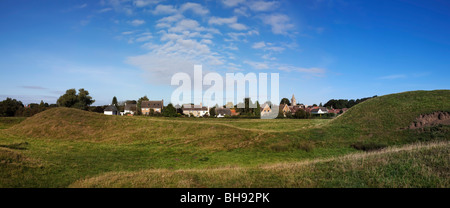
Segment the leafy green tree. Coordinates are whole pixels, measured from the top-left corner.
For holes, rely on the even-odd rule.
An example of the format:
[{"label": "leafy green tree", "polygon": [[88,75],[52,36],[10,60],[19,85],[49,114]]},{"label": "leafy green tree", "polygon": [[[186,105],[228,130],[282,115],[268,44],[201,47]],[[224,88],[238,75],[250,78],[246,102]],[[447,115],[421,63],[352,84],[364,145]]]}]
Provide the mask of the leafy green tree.
[{"label": "leafy green tree", "polygon": [[295,118],[301,119],[305,119],[307,118],[306,111],[302,109],[298,109],[294,115]]},{"label": "leafy green tree", "polygon": [[0,103],[0,116],[15,116],[17,112],[22,111],[24,107],[24,106],[21,101],[17,101],[16,99],[7,98],[7,99],[1,102]]},{"label": "leafy green tree", "polygon": [[137,104],[137,113],[138,115],[142,115],[141,106],[142,101],[149,101],[149,99],[146,95],[138,99]]},{"label": "leafy green tree", "polygon": [[280,106],[282,104],[286,104],[290,106],[291,104],[288,98],[283,98],[280,102]]},{"label": "leafy green tree", "polygon": [[65,94],[59,97],[59,98],[57,101],[58,106],[61,107],[72,107],[77,103],[78,99],[75,89],[68,89]]},{"label": "leafy green tree", "polygon": [[164,108],[162,112],[162,115],[166,117],[176,117],[177,115],[177,111],[175,107],[170,103],[167,105],[168,106]]},{"label": "leafy green tree", "polygon": [[45,103],[43,101],[42,99],[39,105],[39,108],[44,108],[45,107]]},{"label": "leafy green tree", "polygon": [[278,118],[285,118],[285,116],[283,112],[284,111],[279,110],[277,117]]},{"label": "leafy green tree", "polygon": [[210,108],[209,113],[209,114],[211,117],[215,117],[216,115],[216,111],[215,113],[216,107],[212,107],[214,108]]},{"label": "leafy green tree", "polygon": [[261,115],[261,108],[259,103],[257,100],[256,105],[256,110],[255,108],[254,113],[256,117],[260,117]]},{"label": "leafy green tree", "polygon": [[60,97],[57,101],[58,106],[61,107],[78,108],[76,109],[88,110],[88,107],[95,102],[89,94],[90,93],[82,88],[78,90],[78,94],[77,94],[75,89],[71,89],[67,90],[65,94],[61,96]]},{"label": "leafy green tree", "polygon": [[111,106],[112,105],[118,107],[119,105],[118,106],[118,101],[116,97],[114,96],[112,100]]}]

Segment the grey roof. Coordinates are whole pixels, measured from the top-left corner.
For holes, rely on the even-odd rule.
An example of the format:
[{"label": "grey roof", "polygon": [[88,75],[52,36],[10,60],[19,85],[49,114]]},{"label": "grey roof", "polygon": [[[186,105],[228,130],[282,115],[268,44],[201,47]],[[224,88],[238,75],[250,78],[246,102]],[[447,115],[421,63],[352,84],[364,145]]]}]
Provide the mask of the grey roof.
[{"label": "grey roof", "polygon": [[124,110],[132,111],[136,111],[137,107],[137,104],[129,104],[125,103],[125,107]]},{"label": "grey roof", "polygon": [[103,110],[105,111],[118,111],[116,107],[117,106],[111,105],[109,106],[108,107]]},{"label": "grey roof", "polygon": [[208,107],[204,106],[203,107],[199,105],[183,105],[183,110],[192,111],[207,111],[208,109]]},{"label": "grey roof", "polygon": [[324,112],[328,112],[327,108],[325,107],[320,107],[318,108],[310,110],[312,111],[310,112],[315,113],[319,111],[319,109],[323,111]]},{"label": "grey roof", "polygon": [[163,108],[163,100],[159,101],[142,101],[141,106],[141,108]]},{"label": "grey roof", "polygon": [[231,110],[228,108],[216,108],[216,114],[227,115],[231,115]]}]

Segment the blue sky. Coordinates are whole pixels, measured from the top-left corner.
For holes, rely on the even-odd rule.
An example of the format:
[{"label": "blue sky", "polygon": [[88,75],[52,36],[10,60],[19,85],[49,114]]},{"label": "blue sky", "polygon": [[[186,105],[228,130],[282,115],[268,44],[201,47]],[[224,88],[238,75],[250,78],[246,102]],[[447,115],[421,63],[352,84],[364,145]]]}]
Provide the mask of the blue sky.
[{"label": "blue sky", "polygon": [[154,100],[159,99],[169,100],[174,87],[170,86],[170,77],[177,72],[193,72],[193,64],[202,64],[205,71],[213,71],[222,74],[230,72],[280,73],[280,96],[290,98],[294,93],[299,103],[309,104],[325,102],[331,99],[352,99],[415,90],[449,89],[450,65],[450,3],[446,1],[384,0],[347,1],[341,0],[276,1],[260,0],[199,1],[137,0],[91,0],[87,1],[59,0],[3,0],[0,9],[0,100],[10,96],[26,103],[44,101],[52,103],[66,90],[72,88],[86,88],[97,102],[93,105],[109,104],[115,95],[120,100],[137,99],[145,95]]}]

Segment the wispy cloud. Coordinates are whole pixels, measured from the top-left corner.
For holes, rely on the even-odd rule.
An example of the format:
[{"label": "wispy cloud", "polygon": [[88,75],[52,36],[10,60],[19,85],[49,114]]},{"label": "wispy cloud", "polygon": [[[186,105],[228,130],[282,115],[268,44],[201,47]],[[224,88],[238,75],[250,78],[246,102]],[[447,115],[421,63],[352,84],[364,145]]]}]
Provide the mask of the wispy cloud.
[{"label": "wispy cloud", "polygon": [[98,13],[104,13],[110,11],[112,11],[112,8],[108,8],[110,7],[106,8],[105,8],[98,10]]},{"label": "wispy cloud", "polygon": [[246,30],[247,28],[247,26],[243,24],[237,22],[238,18],[235,16],[229,18],[211,17],[208,22],[211,25],[222,25],[226,24],[227,25],[231,28],[237,30]]},{"label": "wispy cloud", "polygon": [[145,7],[151,5],[157,4],[158,3],[162,1],[160,0],[134,0],[133,3],[135,5],[138,7]]},{"label": "wispy cloud", "polygon": [[245,0],[221,0],[222,4],[226,6],[227,7],[234,7],[245,2]]},{"label": "wispy cloud", "polygon": [[132,21],[127,22],[130,23],[128,24],[135,26],[139,26],[146,23],[144,20],[136,19]]},{"label": "wispy cloud", "polygon": [[271,11],[275,9],[279,6],[279,2],[275,1],[250,1],[248,5],[249,8],[254,11],[261,12]]},{"label": "wispy cloud", "polygon": [[43,90],[44,90],[48,89],[40,86],[19,86],[19,87],[27,89]]},{"label": "wispy cloud", "polygon": [[88,6],[85,2],[85,4],[75,6],[75,8],[80,9],[87,7]]},{"label": "wispy cloud", "polygon": [[271,26],[271,29],[274,34],[277,34],[286,35],[291,31],[294,29],[294,24],[292,24],[290,19],[287,15],[283,14],[269,14],[271,15],[266,15],[262,17],[262,19],[263,23],[264,23]]},{"label": "wispy cloud", "polygon": [[152,12],[153,14],[158,15],[173,14],[177,13],[177,9],[172,5],[157,5],[155,9]]},{"label": "wispy cloud", "polygon": [[394,75],[389,75],[381,77],[379,77],[379,79],[388,80],[398,79],[402,79],[407,77],[407,75],[403,74],[392,74]]},{"label": "wispy cloud", "polygon": [[189,2],[182,5],[181,6],[179,10],[181,11],[179,12],[183,12],[190,11],[194,13],[194,14],[201,15],[201,16],[209,14],[209,10],[201,5],[201,4]]},{"label": "wispy cloud", "polygon": [[267,43],[263,41],[259,42],[257,42],[252,45],[252,48],[257,49],[261,49],[267,51],[267,50],[277,52],[281,52],[285,50],[285,48],[278,46],[276,46],[272,43]]},{"label": "wispy cloud", "polygon": [[264,62],[247,61],[244,61],[244,63],[249,65],[253,67],[255,69],[259,69],[257,70],[264,69],[270,69],[269,64]]}]

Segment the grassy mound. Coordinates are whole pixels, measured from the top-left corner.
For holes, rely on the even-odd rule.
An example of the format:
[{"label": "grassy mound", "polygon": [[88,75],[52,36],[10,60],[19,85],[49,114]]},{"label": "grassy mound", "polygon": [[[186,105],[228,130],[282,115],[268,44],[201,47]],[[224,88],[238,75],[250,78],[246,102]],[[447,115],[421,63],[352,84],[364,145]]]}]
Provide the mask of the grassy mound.
[{"label": "grassy mound", "polygon": [[21,123],[6,130],[9,134],[19,135],[34,138],[86,141],[91,142],[104,142],[127,143],[141,141],[152,143],[163,144],[170,146],[184,145],[201,146],[208,148],[216,149],[232,147],[239,147],[243,145],[253,143],[249,140],[258,136],[259,132],[245,131],[232,126],[229,126],[225,128],[212,122],[199,122],[180,119],[173,119],[142,117],[131,117],[111,116],[69,108],[55,108],[43,112],[27,119]]},{"label": "grassy mound", "polygon": [[353,107],[347,112],[333,121],[331,125],[345,125],[356,126],[363,130],[370,130],[375,132],[386,131],[394,131],[400,128],[408,127],[415,119],[421,115],[428,114],[439,111],[450,112],[450,90],[437,90],[433,91],[413,91],[387,95],[374,98],[366,101]]}]

